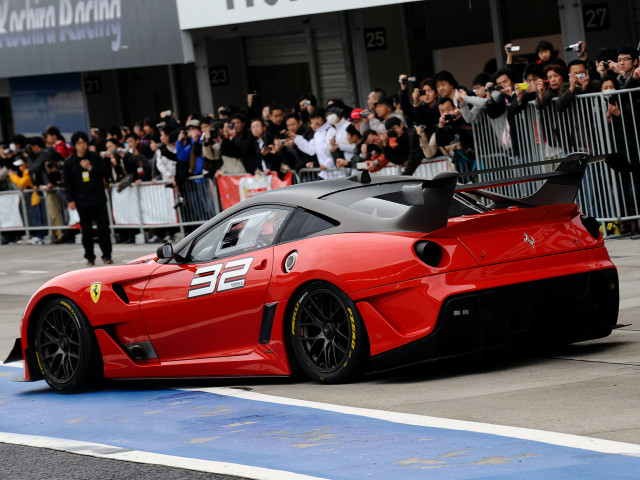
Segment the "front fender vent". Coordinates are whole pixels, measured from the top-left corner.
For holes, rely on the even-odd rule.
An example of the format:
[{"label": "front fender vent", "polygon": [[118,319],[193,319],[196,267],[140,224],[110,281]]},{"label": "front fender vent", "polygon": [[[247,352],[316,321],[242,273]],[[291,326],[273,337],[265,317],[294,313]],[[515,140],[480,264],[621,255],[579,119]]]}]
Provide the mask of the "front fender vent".
[{"label": "front fender vent", "polygon": [[117,284],[112,284],[112,289],[117,296],[126,304],[130,303],[129,299],[124,289],[121,285]]}]

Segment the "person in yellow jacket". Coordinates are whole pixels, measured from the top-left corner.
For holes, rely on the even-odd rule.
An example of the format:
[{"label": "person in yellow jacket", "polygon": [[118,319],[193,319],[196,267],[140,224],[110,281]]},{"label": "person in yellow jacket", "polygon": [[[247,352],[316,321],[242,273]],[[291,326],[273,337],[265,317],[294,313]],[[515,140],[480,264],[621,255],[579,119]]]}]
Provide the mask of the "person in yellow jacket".
[{"label": "person in yellow jacket", "polygon": [[[34,184],[28,170],[26,163],[21,159],[17,159],[12,163],[19,170],[10,169],[9,180],[17,187],[22,190],[34,189]],[[29,222],[30,226],[34,226],[43,225],[43,212],[40,203],[40,198],[37,192],[34,190],[30,198],[28,205],[30,205],[29,212]],[[44,232],[38,231],[34,233],[34,236],[27,242],[31,244],[43,244]]]},{"label": "person in yellow jacket", "polygon": [[34,185],[29,173],[26,163],[22,159],[18,159],[13,162],[13,166],[18,167],[18,170],[11,169],[9,176],[10,180],[14,184],[19,188],[23,190],[33,188]]}]

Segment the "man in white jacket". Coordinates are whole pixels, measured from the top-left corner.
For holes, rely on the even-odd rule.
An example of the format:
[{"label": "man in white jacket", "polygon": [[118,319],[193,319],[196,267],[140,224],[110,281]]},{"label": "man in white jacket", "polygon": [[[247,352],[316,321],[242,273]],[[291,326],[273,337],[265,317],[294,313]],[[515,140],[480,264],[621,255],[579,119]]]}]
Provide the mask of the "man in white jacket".
[{"label": "man in white jacket", "polygon": [[335,136],[333,140],[332,145],[336,146],[342,151],[344,160],[350,161],[354,154],[355,153],[356,145],[350,143],[347,135],[347,128],[350,124],[350,122],[343,118],[340,109],[335,106],[329,106],[327,109],[326,121],[335,129]]},{"label": "man in white jacket", "polygon": [[[336,178],[344,175],[344,171],[335,171],[336,167],[332,155],[332,147],[331,140],[335,138],[336,130],[327,122],[325,122],[325,110],[321,107],[315,107],[310,116],[310,124],[315,133],[311,140],[307,140],[300,135],[290,132],[288,134],[300,150],[309,155],[316,155],[321,172],[317,176],[322,179]],[[309,162],[306,168],[312,168],[313,164]]]}]

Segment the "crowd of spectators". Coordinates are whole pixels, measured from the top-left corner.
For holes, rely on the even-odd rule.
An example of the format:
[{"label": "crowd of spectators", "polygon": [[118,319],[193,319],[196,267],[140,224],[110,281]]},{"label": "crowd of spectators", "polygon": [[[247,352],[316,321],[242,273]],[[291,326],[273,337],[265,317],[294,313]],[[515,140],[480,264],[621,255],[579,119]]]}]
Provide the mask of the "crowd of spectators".
[{"label": "crowd of spectators", "polygon": [[[281,176],[292,170],[313,169],[319,180],[344,175],[344,168],[360,168],[376,171],[390,164],[402,167],[403,174],[411,176],[424,158],[447,155],[458,170],[470,169],[474,159],[472,125],[484,110],[505,144],[518,155],[518,141],[513,123],[517,115],[532,101],[540,109],[554,108],[559,112],[565,110],[577,95],[611,89],[628,89],[640,86],[640,70],[637,48],[627,47],[600,51],[595,59],[588,58],[585,42],[580,41],[572,47],[579,57],[565,64],[549,41],[541,41],[536,48],[537,60],[528,64],[513,62],[519,47],[510,43],[505,45],[506,65],[496,73],[480,72],[471,79],[471,89],[462,87],[451,72],[441,71],[421,81],[403,74],[398,76],[399,92],[390,94],[376,87],[368,94],[367,105],[353,107],[335,97],[321,104],[314,94],[303,94],[292,107],[269,101],[264,107],[255,93],[249,94],[243,107],[228,105],[220,107],[215,114],[192,113],[183,119],[175,118],[172,111],[163,111],[156,117],[150,116],[130,127],[93,128],[87,137],[89,150],[101,156],[101,181],[119,191],[142,182],[167,182],[175,188],[179,208],[184,201],[194,205],[200,201],[192,192],[188,195],[180,187],[191,176],[216,177],[225,174],[267,174],[273,172]],[[61,206],[74,201],[68,195],[70,184],[62,173],[68,170],[67,159],[73,156],[75,145],[66,141],[54,125],[40,136],[29,138],[17,134],[0,151],[0,189],[33,189],[30,214],[35,225],[42,225],[41,191],[63,186],[68,197],[46,196],[52,225],[62,225]],[[614,100],[607,105],[607,116],[615,122],[624,107]],[[60,229],[51,233],[55,242],[68,241]],[[200,205],[202,221],[212,214],[210,206]],[[30,242],[41,243],[45,232],[36,232]],[[640,161],[631,159],[636,171],[640,171]]]}]

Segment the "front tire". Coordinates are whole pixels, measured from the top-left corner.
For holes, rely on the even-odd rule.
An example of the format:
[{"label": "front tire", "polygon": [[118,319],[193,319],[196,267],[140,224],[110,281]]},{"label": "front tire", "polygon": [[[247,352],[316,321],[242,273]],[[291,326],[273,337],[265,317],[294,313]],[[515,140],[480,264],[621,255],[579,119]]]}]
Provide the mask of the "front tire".
[{"label": "front tire", "polygon": [[102,361],[95,336],[88,321],[83,313],[77,305],[69,299],[62,297],[49,300],[42,310],[37,320],[34,335],[34,347],[37,363],[45,380],[52,388],[63,391],[69,391],[87,386],[102,379],[103,375]]},{"label": "front tire", "polygon": [[363,371],[366,358],[368,354],[368,342],[363,322],[353,301],[343,292],[333,285],[322,282],[315,282],[304,288],[296,297],[289,320],[289,340],[297,363],[308,377],[322,383],[341,383],[351,380]]}]

